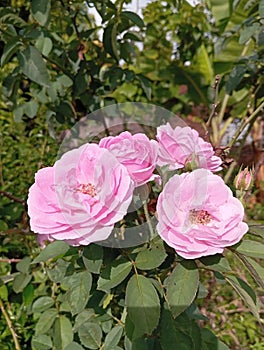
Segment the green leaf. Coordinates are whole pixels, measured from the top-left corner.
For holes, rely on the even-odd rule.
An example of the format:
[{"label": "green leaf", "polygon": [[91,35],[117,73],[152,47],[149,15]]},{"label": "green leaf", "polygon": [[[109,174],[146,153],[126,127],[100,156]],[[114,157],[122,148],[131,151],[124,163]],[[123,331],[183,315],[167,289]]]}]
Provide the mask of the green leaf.
[{"label": "green leaf", "polygon": [[49,37],[39,37],[36,41],[35,46],[44,56],[48,56],[51,51],[53,46],[52,41]]},{"label": "green leaf", "polygon": [[82,346],[75,342],[72,342],[68,344],[63,350],[84,350],[84,348]]},{"label": "green leaf", "polygon": [[141,74],[137,74],[136,77],[140,82],[141,84],[141,86],[146,95],[149,101],[150,99],[151,101],[151,95],[152,91],[151,84],[150,80],[146,78],[146,77]]},{"label": "green leaf", "polygon": [[15,293],[19,293],[23,291],[23,290],[28,284],[31,280],[32,276],[29,274],[20,273],[20,274],[15,276],[13,284],[13,289]]},{"label": "green leaf", "polygon": [[74,328],[74,332],[77,332],[80,327],[89,320],[95,316],[94,310],[92,309],[86,309],[77,315],[77,316],[75,320]]},{"label": "green leaf", "polygon": [[44,26],[48,24],[49,19],[51,4],[50,0],[40,0],[42,1],[36,0],[32,0],[31,5],[31,9],[33,17],[38,21],[40,25]]},{"label": "green leaf", "polygon": [[55,320],[58,315],[58,311],[55,309],[48,309],[48,310],[41,314],[39,319],[37,323],[35,328],[35,332],[36,336],[47,333],[53,325],[53,324]]},{"label": "green leaf", "polygon": [[31,262],[31,258],[29,257],[24,257],[23,259],[16,264],[16,267],[17,271],[27,274],[26,273],[30,272],[29,271]]},{"label": "green leaf", "polygon": [[236,88],[242,80],[247,70],[247,67],[243,65],[238,65],[234,67],[231,72],[226,83],[226,90],[227,94],[231,94],[233,90],[237,89]]},{"label": "green leaf", "polygon": [[79,337],[82,344],[90,349],[97,349],[100,347],[101,343],[102,335],[102,331],[99,325],[95,323],[89,322],[85,322],[80,328],[78,332]]},{"label": "green leaf", "polygon": [[35,117],[38,111],[39,106],[37,102],[33,100],[31,100],[23,104],[23,110],[25,115],[26,115],[31,119]]},{"label": "green leaf", "polygon": [[52,258],[57,258],[65,254],[69,249],[69,245],[63,241],[54,241],[46,246],[41,252],[32,262],[32,264],[42,262],[44,262]]},{"label": "green leaf", "polygon": [[235,250],[239,253],[250,257],[257,258],[264,258],[264,245],[263,243],[250,240],[243,240],[239,245],[235,247]]},{"label": "green leaf", "polygon": [[72,326],[70,321],[66,316],[62,315],[61,315],[55,320],[54,327],[54,335],[53,337],[56,350],[64,350],[67,345],[70,344],[73,340],[73,333]]},{"label": "green leaf", "polygon": [[262,238],[264,238],[264,225],[249,224],[249,233],[253,234]]},{"label": "green leaf", "polygon": [[208,54],[208,50],[206,49],[205,45],[201,45],[197,51],[197,53],[193,59],[192,66],[193,64],[194,69],[202,74],[205,81],[207,85],[211,84],[214,78],[214,73],[212,65],[212,61],[210,59]]},{"label": "green leaf", "polygon": [[199,259],[204,266],[206,268],[215,271],[222,272],[226,272],[231,271],[231,268],[226,258],[219,254],[214,254],[216,255],[201,258]]},{"label": "green leaf", "polygon": [[149,349],[148,345],[143,337],[141,338],[135,339],[131,341],[128,337],[125,337],[125,343],[124,341],[125,349],[126,350],[149,350]]},{"label": "green leaf", "polygon": [[32,284],[29,284],[24,288],[23,293],[23,301],[26,307],[27,306],[32,305],[32,303],[34,299],[34,286]]},{"label": "green leaf", "polygon": [[94,273],[99,274],[102,265],[103,259],[103,247],[95,244],[90,244],[84,248],[82,258],[85,266],[88,271]]},{"label": "green leaf", "polygon": [[41,334],[37,336],[33,336],[32,341],[32,349],[35,350],[47,350],[52,348],[52,341],[50,336],[42,334]]},{"label": "green leaf", "polygon": [[160,313],[160,303],[158,295],[155,288],[149,280],[145,277],[141,275],[133,275],[130,279],[127,285],[126,292],[125,302],[127,309],[128,316],[133,324],[135,328],[133,334],[133,339],[138,338],[144,334],[151,334],[153,330],[157,327],[159,321]]},{"label": "green leaf", "polygon": [[66,274],[67,270],[71,264],[71,263],[62,259],[58,259],[56,262],[55,266],[51,269],[48,269],[47,272],[48,276],[52,282],[59,283],[62,281]]},{"label": "green leaf", "polygon": [[43,59],[40,52],[34,47],[33,46],[29,46],[26,50],[21,52],[18,54],[19,62],[21,66],[23,72],[28,78],[37,83],[43,86],[48,87],[49,87],[49,79],[48,72],[46,66],[46,64]]},{"label": "green leaf", "polygon": [[180,330],[179,330],[177,321],[172,317],[171,313],[167,309],[163,309],[161,318],[160,333],[160,339],[162,350],[171,350],[172,348],[172,344],[178,345],[177,346],[177,350],[190,350],[190,349],[194,350],[193,345],[192,339],[189,335],[184,333]]},{"label": "green leaf", "polygon": [[259,16],[262,18],[264,18],[264,0],[260,0],[259,5],[258,12],[259,10]]},{"label": "green leaf", "polygon": [[259,310],[259,306],[257,305],[257,301],[255,293],[251,287],[244,281],[237,277],[233,276],[226,276],[225,278],[226,280],[234,289],[240,296],[244,301],[249,308],[252,313],[258,320],[260,322]]},{"label": "green leaf", "polygon": [[62,282],[62,286],[68,288],[66,294],[66,298],[71,308],[72,315],[80,313],[85,307],[88,301],[90,295],[90,291],[92,283],[92,277],[89,271],[83,271],[81,272],[75,273],[69,277],[65,277]]},{"label": "green leaf", "polygon": [[54,305],[54,301],[51,297],[45,296],[43,296],[34,301],[33,305],[32,306],[32,311],[35,313],[42,312],[48,309],[52,306]]},{"label": "green leaf", "polygon": [[124,17],[128,19],[134,23],[136,25],[141,28],[145,26],[145,24],[141,17],[137,14],[133,12],[129,11],[122,11],[120,15],[122,17]]},{"label": "green leaf", "polygon": [[264,268],[261,266],[254,260],[241,254],[237,254],[238,256],[242,261],[245,265],[249,271],[251,275],[255,281],[260,287],[264,289]]},{"label": "green leaf", "polygon": [[22,45],[22,42],[19,41],[18,37],[15,38],[10,40],[4,47],[4,49],[1,58],[1,65],[2,67],[9,62],[9,61],[14,54],[17,53],[17,52]]},{"label": "green leaf", "polygon": [[193,301],[196,295],[198,289],[199,283],[199,273],[196,264],[192,261],[184,261],[176,266],[172,273],[169,277],[167,283],[167,299],[172,313],[175,318],[182,313]]},{"label": "green leaf", "polygon": [[153,269],[159,266],[163,263],[167,256],[167,254],[164,247],[163,241],[160,239],[156,239],[152,242],[151,242],[148,248],[140,252],[137,256],[135,261],[136,267],[140,269],[145,270]]},{"label": "green leaf", "polygon": [[104,350],[111,350],[116,346],[117,346],[120,340],[123,333],[123,326],[118,325],[114,327],[113,327],[110,332],[106,335],[104,346]]},{"label": "green leaf", "polygon": [[8,299],[8,290],[6,286],[7,285],[1,285],[0,288],[0,299],[3,299],[1,300],[7,301]]},{"label": "green leaf", "polygon": [[202,344],[202,349],[200,350],[229,350],[229,348],[220,340],[208,329],[204,328],[201,328]]},{"label": "green leaf", "polygon": [[114,261],[103,270],[98,280],[98,282],[97,289],[103,291],[108,292],[113,288],[118,285],[127,277],[131,270],[132,266],[131,262],[126,259],[122,257],[117,260]]}]

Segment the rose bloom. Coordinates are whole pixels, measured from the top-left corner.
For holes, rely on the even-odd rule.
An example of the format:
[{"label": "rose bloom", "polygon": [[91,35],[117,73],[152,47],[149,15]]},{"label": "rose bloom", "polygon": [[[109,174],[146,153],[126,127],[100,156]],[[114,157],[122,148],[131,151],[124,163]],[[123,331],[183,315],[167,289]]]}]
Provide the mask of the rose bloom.
[{"label": "rose bloom", "polygon": [[86,245],[90,243],[106,239],[110,235],[115,223],[123,218],[132,199],[134,185],[125,167],[107,150],[101,148],[95,144],[87,144],[72,150],[66,153],[51,167],[44,168],[38,171],[35,176],[35,182],[29,190],[28,203],[28,211],[30,218],[30,225],[32,230],[39,234],[39,240],[41,244],[46,240],[63,240],[72,245]]},{"label": "rose bloom", "polygon": [[150,140],[146,135],[142,133],[138,133],[133,135],[129,132],[126,131],[117,136],[111,136],[101,139],[99,146],[107,149],[117,158],[119,162],[125,166],[134,182],[136,187],[144,184],[149,181],[154,180],[156,176],[152,174],[156,166],[157,159],[158,153],[158,143],[154,140]]},{"label": "rose bloom", "polygon": [[226,186],[222,178],[205,169],[197,169],[190,173],[184,173],[180,175],[174,175],[166,184],[158,199],[157,208],[158,223],[157,228],[158,233],[167,244],[175,249],[178,254],[184,258],[188,259],[192,259],[223,252],[224,247],[233,245],[239,241],[247,231],[248,227],[246,223],[242,222],[244,213],[243,207],[239,200],[234,197],[228,186]]},{"label": "rose bloom", "polygon": [[169,170],[173,170],[183,168],[189,163],[196,168],[203,168],[208,169],[214,172],[222,169],[221,166],[222,162],[220,157],[214,155],[215,153],[211,144],[203,140],[199,135],[197,131],[189,127],[183,127],[177,126],[174,130],[169,123],[168,123],[157,128],[157,139],[159,143],[158,166],[169,165]]}]

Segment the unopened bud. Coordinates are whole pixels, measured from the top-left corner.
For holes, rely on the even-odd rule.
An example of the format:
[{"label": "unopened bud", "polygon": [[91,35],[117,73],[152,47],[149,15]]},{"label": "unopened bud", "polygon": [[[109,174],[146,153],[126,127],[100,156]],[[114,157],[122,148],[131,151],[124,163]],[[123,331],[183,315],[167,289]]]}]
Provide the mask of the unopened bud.
[{"label": "unopened bud", "polygon": [[242,191],[247,191],[251,189],[253,185],[253,171],[248,169],[248,167],[246,167],[246,168],[242,170],[241,167],[237,175],[234,180],[234,185],[237,190]]}]

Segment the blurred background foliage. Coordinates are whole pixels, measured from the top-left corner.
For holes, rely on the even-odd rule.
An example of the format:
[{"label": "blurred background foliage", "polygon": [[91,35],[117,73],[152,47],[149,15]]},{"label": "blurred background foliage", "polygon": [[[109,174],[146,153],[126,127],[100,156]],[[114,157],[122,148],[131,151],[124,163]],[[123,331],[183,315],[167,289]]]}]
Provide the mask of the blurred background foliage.
[{"label": "blurred background foliage", "polygon": [[[157,104],[175,113],[200,132],[204,133],[205,124],[211,116],[209,137],[214,146],[223,153],[225,146],[232,146],[233,170],[240,164],[250,165],[255,164],[256,180],[253,192],[247,199],[247,212],[250,220],[263,221],[264,217],[264,171],[263,114],[254,112],[264,101],[264,0],[204,0],[193,6],[184,0],[149,1],[144,8],[141,15],[127,9],[130,0],[69,1],[63,0],[0,0],[0,54],[1,58],[0,79],[1,98],[0,103],[0,257],[0,276],[12,276],[0,286],[0,297],[15,326],[23,349],[30,349],[36,321],[30,308],[34,298],[51,293],[52,285],[46,284],[44,273],[37,270],[29,277],[27,263],[18,269],[15,264],[25,257],[34,255],[39,251],[35,237],[29,230],[26,212],[27,190],[34,180],[34,174],[39,168],[53,164],[65,132],[83,117],[100,108],[116,103],[131,101]],[[239,302],[232,289],[219,285],[206,301],[211,317],[207,323],[231,349],[259,350],[264,349],[264,340],[255,318]],[[12,336],[2,313],[0,319],[0,338],[1,350],[14,349]],[[230,136],[237,130],[245,132],[236,144]],[[226,179],[231,183],[230,159],[226,157]],[[216,279],[206,274],[204,283],[209,289]],[[13,284],[17,270],[24,274],[24,279]],[[49,349],[46,337],[40,345],[35,345],[36,349]]]}]

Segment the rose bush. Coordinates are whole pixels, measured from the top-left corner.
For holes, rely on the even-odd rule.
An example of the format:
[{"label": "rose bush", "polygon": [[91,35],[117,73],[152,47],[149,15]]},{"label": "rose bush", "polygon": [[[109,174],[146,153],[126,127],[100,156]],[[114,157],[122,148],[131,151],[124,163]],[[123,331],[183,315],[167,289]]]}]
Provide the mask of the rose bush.
[{"label": "rose bush", "polygon": [[40,242],[47,240],[64,240],[72,245],[86,245],[92,242],[103,240],[109,236],[116,222],[123,218],[131,201],[134,185],[125,167],[106,149],[101,148],[95,144],[86,144],[64,154],[53,166],[39,170],[35,177],[35,182],[29,190],[28,207],[31,229],[38,234]]},{"label": "rose bush", "polygon": [[190,173],[184,173],[180,175],[174,175],[166,184],[158,199],[157,208],[158,220],[157,231],[162,238],[170,246],[174,248],[179,255],[187,259],[192,259],[223,252],[224,247],[233,245],[239,241],[248,230],[247,224],[243,222],[244,210],[242,204],[238,199],[233,197],[231,190],[225,184],[222,178],[205,169],[197,169]]},{"label": "rose bush", "polygon": [[220,158],[216,156],[212,146],[210,143],[204,141],[199,135],[197,131],[189,127],[183,127],[177,126],[174,130],[172,126],[168,123],[157,128],[157,139],[159,143],[158,165],[162,166],[169,165],[169,169],[172,170],[183,168],[189,164],[190,162],[193,168],[205,168],[215,172],[221,170],[221,166],[222,162]]},{"label": "rose bush", "polygon": [[154,140],[150,140],[145,134],[139,133],[133,135],[129,132],[126,131],[117,136],[112,136],[106,137],[100,140],[99,146],[107,149],[118,159],[120,163],[124,165],[127,169],[136,186],[144,185],[145,183],[154,179],[153,171],[155,170],[156,166],[158,151],[158,143]]}]

